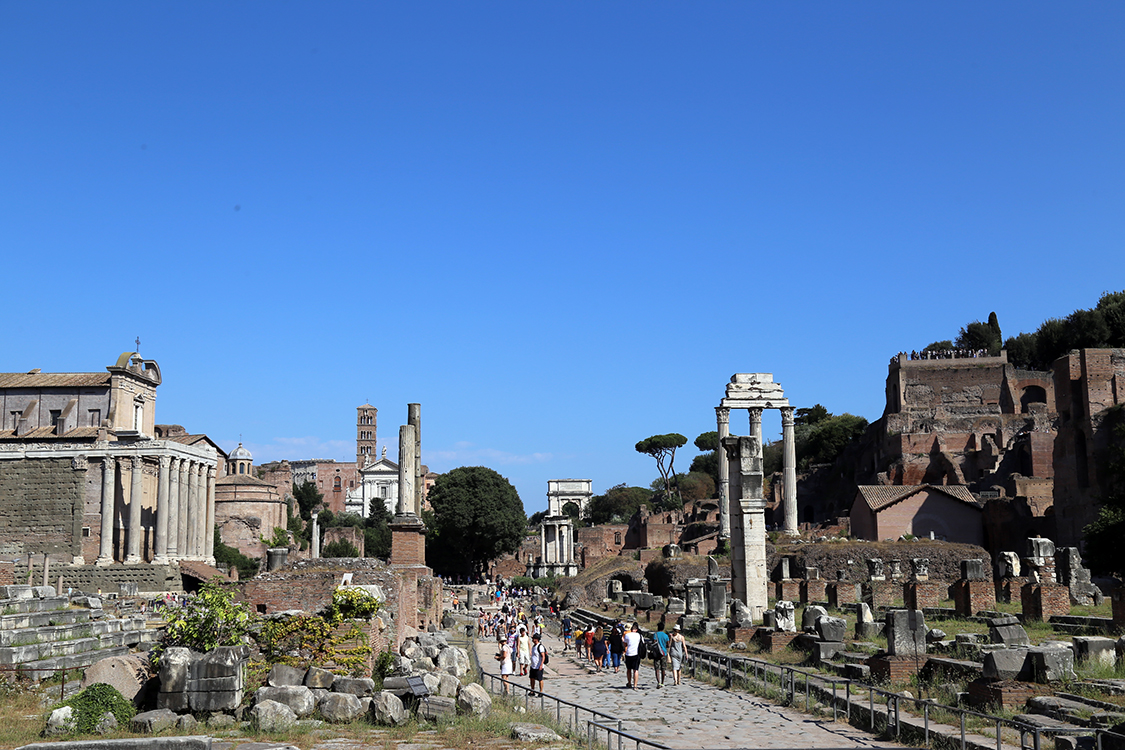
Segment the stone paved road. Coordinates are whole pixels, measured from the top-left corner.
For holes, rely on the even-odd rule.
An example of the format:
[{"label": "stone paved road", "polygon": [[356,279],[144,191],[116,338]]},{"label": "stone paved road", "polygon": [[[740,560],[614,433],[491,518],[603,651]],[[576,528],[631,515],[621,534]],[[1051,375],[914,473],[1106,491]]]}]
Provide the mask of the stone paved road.
[{"label": "stone paved road", "polygon": [[[561,640],[548,635],[545,643],[551,653],[544,692],[621,718],[624,731],[677,749],[792,748],[823,750],[830,748],[899,748],[904,746],[880,740],[845,723],[817,718],[799,711],[779,706],[751,694],[723,689],[684,677],[682,685],[657,688],[650,662],[643,664],[638,690],[625,689],[624,666],[619,673],[588,674],[585,663],[580,663],[573,655],[563,654]],[[495,644],[480,642],[477,650],[482,665],[494,665]],[[487,671],[499,672],[486,666]],[[519,684],[527,684],[525,677]]]}]

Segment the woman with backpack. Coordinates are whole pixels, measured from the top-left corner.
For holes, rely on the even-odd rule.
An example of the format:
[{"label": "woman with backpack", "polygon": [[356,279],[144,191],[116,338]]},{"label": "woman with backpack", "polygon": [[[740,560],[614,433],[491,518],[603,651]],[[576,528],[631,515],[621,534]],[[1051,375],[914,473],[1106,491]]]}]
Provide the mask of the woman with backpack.
[{"label": "woman with backpack", "polygon": [[539,684],[538,691],[541,694],[543,690],[543,679],[544,667],[549,661],[549,656],[545,647],[541,642],[541,634],[535,633],[532,637],[533,644],[531,651],[530,669],[529,673],[530,677],[530,696],[536,696],[535,690],[536,682]]}]

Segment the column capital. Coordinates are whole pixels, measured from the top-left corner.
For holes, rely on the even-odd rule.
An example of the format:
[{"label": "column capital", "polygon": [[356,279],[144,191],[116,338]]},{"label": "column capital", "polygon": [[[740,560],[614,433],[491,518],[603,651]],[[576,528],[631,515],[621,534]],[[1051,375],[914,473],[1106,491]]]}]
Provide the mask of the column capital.
[{"label": "column capital", "polygon": [[751,407],[747,409],[751,421],[760,421],[764,410],[762,407]]},{"label": "column capital", "polygon": [[167,455],[160,455],[158,460],[161,470],[166,470],[170,467],[171,463],[171,456]]},{"label": "column capital", "polygon": [[217,470],[216,467],[208,465],[206,470],[207,478],[210,480],[214,480],[217,474]]},{"label": "column capital", "polygon": [[143,465],[143,456],[136,455],[131,457],[131,463],[133,470],[139,470]]},{"label": "column capital", "polygon": [[790,406],[780,407],[779,410],[781,413],[783,424],[792,425],[793,423],[794,407]]},{"label": "column capital", "polygon": [[725,423],[729,422],[730,407],[718,406],[715,409],[716,415],[719,422]]}]

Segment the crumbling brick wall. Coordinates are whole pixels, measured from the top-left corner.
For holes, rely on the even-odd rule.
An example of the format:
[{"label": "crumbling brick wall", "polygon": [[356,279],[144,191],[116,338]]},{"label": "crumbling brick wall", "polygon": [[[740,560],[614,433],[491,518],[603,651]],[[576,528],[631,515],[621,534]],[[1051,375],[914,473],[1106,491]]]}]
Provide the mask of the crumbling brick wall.
[{"label": "crumbling brick wall", "polygon": [[84,516],[85,482],[85,466],[78,468],[70,458],[60,459],[20,459],[0,463],[0,555],[19,555],[48,553],[69,559],[82,554],[81,533]]}]

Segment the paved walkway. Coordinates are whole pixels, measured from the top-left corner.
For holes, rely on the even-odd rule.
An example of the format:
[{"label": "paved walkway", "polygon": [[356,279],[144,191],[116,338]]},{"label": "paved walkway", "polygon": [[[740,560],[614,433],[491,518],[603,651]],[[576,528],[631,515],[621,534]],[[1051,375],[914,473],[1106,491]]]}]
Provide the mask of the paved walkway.
[{"label": "paved walkway", "polygon": [[[551,655],[544,686],[546,693],[621,718],[623,731],[678,749],[717,748],[826,749],[833,748],[900,748],[905,746],[880,740],[843,722],[817,718],[794,709],[779,706],[749,693],[728,690],[684,677],[682,684],[658,689],[650,661],[643,663],[638,690],[626,689],[624,665],[619,673],[588,674],[586,664],[572,654],[563,654],[561,640],[548,634],[545,643]],[[495,644],[478,640],[478,657],[486,670],[496,673]],[[522,685],[529,684],[525,678],[515,678]]]}]

